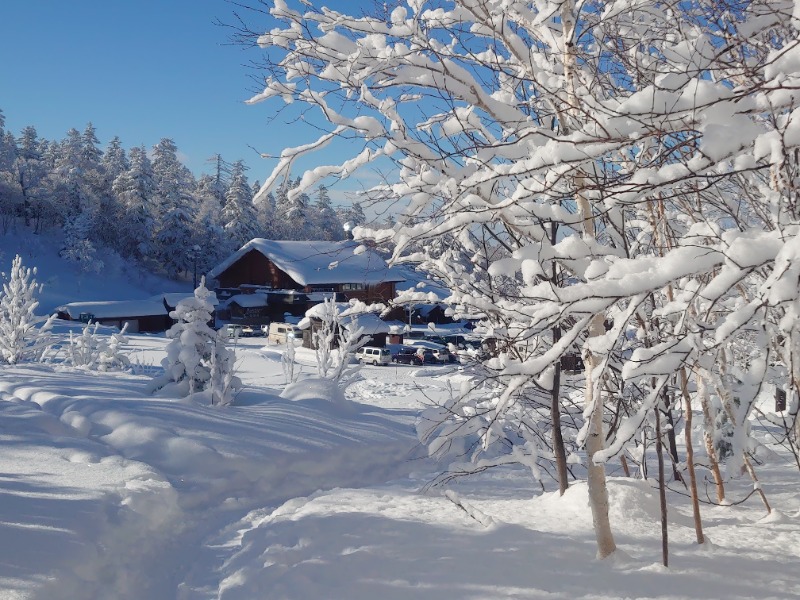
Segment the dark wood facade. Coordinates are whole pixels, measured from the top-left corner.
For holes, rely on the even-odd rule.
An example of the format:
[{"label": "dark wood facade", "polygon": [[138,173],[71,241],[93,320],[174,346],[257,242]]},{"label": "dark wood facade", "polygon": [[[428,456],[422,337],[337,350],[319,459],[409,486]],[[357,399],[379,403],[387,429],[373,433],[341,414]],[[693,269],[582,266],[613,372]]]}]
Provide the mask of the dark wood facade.
[{"label": "dark wood facade", "polygon": [[[165,331],[173,325],[174,321],[165,313],[164,315],[138,315],[103,317],[96,317],[93,315],[88,319],[93,323],[98,323],[104,326],[122,328],[127,321],[129,325],[128,333],[156,333]],[[68,320],[79,320],[74,318],[66,311],[59,311],[57,315],[59,319]]]},{"label": "dark wood facade", "polygon": [[219,287],[230,288],[238,288],[244,285],[251,285],[262,286],[277,289],[302,289],[301,285],[294,281],[290,276],[280,269],[259,251],[252,249],[217,277]]},{"label": "dark wood facade", "polygon": [[321,292],[335,292],[337,300],[346,301],[354,298],[368,303],[375,302],[386,302],[394,298],[396,282],[383,282],[373,285],[360,285],[356,282],[336,282],[316,284],[305,286],[293,280],[289,275],[274,264],[271,260],[256,249],[252,249],[217,276],[218,288],[238,288],[245,292],[244,286],[260,286],[277,290],[298,290],[306,293]]}]

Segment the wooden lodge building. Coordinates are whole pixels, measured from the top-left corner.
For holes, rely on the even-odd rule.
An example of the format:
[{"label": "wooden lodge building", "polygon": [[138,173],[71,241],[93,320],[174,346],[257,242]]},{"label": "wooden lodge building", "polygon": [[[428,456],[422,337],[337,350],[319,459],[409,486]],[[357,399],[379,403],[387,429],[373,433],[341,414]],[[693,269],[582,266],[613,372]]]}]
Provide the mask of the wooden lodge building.
[{"label": "wooden lodge building", "polygon": [[282,321],[285,314],[302,317],[309,308],[330,297],[343,302],[356,298],[366,303],[387,302],[395,297],[396,284],[404,279],[373,250],[356,251],[361,245],[352,241],[278,241],[258,238],[251,241],[206,274],[210,288],[214,281],[220,303],[217,314],[220,319],[251,324],[261,324],[271,321]]}]

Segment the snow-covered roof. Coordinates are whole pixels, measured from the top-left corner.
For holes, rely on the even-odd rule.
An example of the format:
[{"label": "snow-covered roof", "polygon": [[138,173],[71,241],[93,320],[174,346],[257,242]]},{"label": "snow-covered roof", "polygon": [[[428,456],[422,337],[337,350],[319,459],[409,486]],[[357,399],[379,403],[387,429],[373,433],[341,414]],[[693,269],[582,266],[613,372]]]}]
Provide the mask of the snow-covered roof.
[{"label": "snow-covered roof", "polygon": [[167,305],[174,308],[180,301],[194,296],[194,292],[187,292],[183,293],[166,293],[162,294],[163,301],[167,303]]},{"label": "snow-covered roof", "polygon": [[157,316],[167,315],[167,311],[161,296],[143,300],[86,302],[75,302],[60,306],[55,310],[68,314],[71,319],[78,319],[82,313],[92,314],[97,319],[108,319],[130,317]]},{"label": "snow-covered roof", "polygon": [[381,319],[378,315],[371,313],[355,315],[351,317],[344,317],[342,320],[343,326],[348,330],[356,329],[362,326],[364,335],[373,335],[390,332],[390,325]]},{"label": "snow-covered roof", "polygon": [[300,285],[312,285],[342,283],[356,283],[371,284],[404,281],[405,277],[396,269],[388,267],[385,261],[374,251],[367,249],[356,253],[361,244],[351,241],[280,241],[257,238],[252,240],[206,274],[209,279],[216,278],[249,252],[253,250],[260,252]]},{"label": "snow-covered roof", "polygon": [[[376,313],[370,313],[356,312],[348,314],[352,308],[349,303],[335,303],[340,315],[339,319],[343,327],[348,330],[360,327],[364,328],[364,335],[373,335],[390,332],[391,324],[382,320]],[[317,304],[307,310],[304,318],[299,325],[301,329],[310,327],[310,318],[320,319],[324,316],[325,304]]]},{"label": "snow-covered roof", "polygon": [[243,308],[255,308],[267,306],[269,303],[269,297],[265,294],[255,293],[257,294],[238,294],[233,296],[227,300],[227,304],[234,303]]}]

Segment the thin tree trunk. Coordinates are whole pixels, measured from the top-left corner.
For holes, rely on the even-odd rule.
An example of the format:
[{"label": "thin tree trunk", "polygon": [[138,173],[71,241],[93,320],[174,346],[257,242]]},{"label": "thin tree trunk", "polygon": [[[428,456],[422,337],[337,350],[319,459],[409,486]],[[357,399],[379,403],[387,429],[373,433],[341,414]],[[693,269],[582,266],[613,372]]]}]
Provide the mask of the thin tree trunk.
[{"label": "thin tree trunk", "polygon": [[669,426],[667,433],[667,437],[670,455],[672,462],[673,480],[685,483],[681,474],[677,466],[679,462],[672,407],[668,402],[668,398],[666,396],[666,389],[665,387],[664,396],[664,400],[666,419]]},{"label": "thin tree trunk", "polygon": [[687,463],[687,468],[689,476],[689,488],[693,514],[697,543],[702,545],[705,541],[705,537],[703,532],[697,487],[696,473],[694,465],[694,454],[692,436],[692,431],[693,415],[691,401],[691,396],[688,391],[688,379],[685,368],[682,368],[680,372],[681,378],[681,390],[685,405],[685,428],[684,432]]},{"label": "thin tree trunk", "polygon": [[624,454],[620,454],[620,463],[624,473],[626,477],[631,477],[630,471],[627,460]]},{"label": "thin tree trunk", "polygon": [[[555,362],[551,401],[552,439],[560,495],[564,494],[568,487],[568,473],[565,450],[561,426],[560,403],[561,365],[559,360]],[[553,345],[561,339],[561,329],[558,325],[552,328]],[[557,267],[554,260],[552,267],[552,277],[553,285],[559,285]],[[557,227],[554,222],[551,226],[551,243],[556,244]]]},{"label": "thin tree trunk", "polygon": [[665,467],[664,463],[661,424],[661,415],[657,406],[654,411],[655,415],[655,420],[656,452],[658,464],[658,476],[661,519],[662,551],[662,562],[665,567],[668,567],[668,532],[667,509],[665,482]]},{"label": "thin tree trunk", "polygon": [[704,442],[712,473],[715,483],[718,503],[724,503],[725,499],[725,492],[723,480],[716,451],[713,442],[714,421],[711,414],[710,401],[707,387],[705,379],[699,369],[695,368],[694,371],[698,398],[700,399],[704,420]]},{"label": "thin tree trunk", "polygon": [[[729,387],[726,383],[727,379],[727,367],[726,352],[722,350],[719,363],[720,367],[720,387],[717,388],[717,393],[721,399],[723,407],[735,431],[740,425],[736,419],[736,415],[733,406],[733,399],[731,391]],[[741,449],[744,468],[750,476],[754,484],[754,488],[760,496],[768,514],[771,513],[771,507],[761,486],[751,462],[744,448]]]},{"label": "thin tree trunk", "polygon": [[[585,403],[587,408],[591,407],[586,443],[586,447],[588,462],[588,486],[589,498],[598,549],[598,557],[602,559],[607,557],[617,550],[610,524],[609,513],[609,503],[604,464],[595,464],[593,458],[596,453],[604,449],[603,410],[603,402],[599,391],[600,387],[594,383],[594,371],[596,366],[596,359],[589,351],[586,355],[586,364]],[[604,331],[604,321],[602,313],[594,316],[589,327],[589,338],[601,335],[598,330]]]},{"label": "thin tree trunk", "polygon": [[[616,549],[609,518],[609,504],[604,464],[594,464],[594,454],[604,449],[605,439],[603,427],[603,404],[600,385],[595,385],[595,370],[601,359],[587,350],[585,360],[585,408],[589,411],[586,444],[588,467],[587,483],[599,558],[603,559],[612,554]],[[576,9],[575,0],[564,0],[561,6],[564,81],[568,108],[566,112],[569,119],[580,120],[579,102],[575,85],[577,61],[575,40],[576,30]],[[579,171],[574,177],[575,200],[582,222],[583,234],[586,239],[596,240],[595,218],[588,200],[583,193],[584,174]],[[588,339],[605,335],[604,314],[599,312],[591,318],[588,328]],[[572,129],[574,125],[564,119],[566,115],[559,113],[559,120],[566,131]]]},{"label": "thin tree trunk", "polygon": [[[556,361],[551,400],[552,440],[556,466],[556,470],[560,495],[564,494],[568,487],[568,474],[565,449],[561,427],[560,408],[560,388],[561,368],[560,361]],[[560,327],[553,328],[554,342],[557,334],[560,338]]]}]

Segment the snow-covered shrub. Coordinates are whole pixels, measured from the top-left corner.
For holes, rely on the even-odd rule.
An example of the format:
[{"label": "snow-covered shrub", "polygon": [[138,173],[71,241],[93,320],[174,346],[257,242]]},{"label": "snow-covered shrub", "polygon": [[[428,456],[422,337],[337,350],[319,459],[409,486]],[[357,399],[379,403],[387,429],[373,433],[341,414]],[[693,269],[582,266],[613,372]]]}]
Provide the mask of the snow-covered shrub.
[{"label": "snow-covered shrub", "polygon": [[354,303],[349,306],[337,304],[333,299],[325,299],[322,304],[313,308],[313,316],[321,320],[321,326],[313,335],[319,377],[332,379],[337,382],[348,379],[359,368],[348,369],[352,355],[368,341],[364,334],[364,329],[358,325],[358,315],[367,310],[367,306],[362,303]]},{"label": "snow-covered shrub", "polygon": [[100,349],[98,364],[98,370],[103,371],[127,369],[130,365],[130,361],[127,356],[122,351],[122,347],[128,341],[125,335],[128,325],[127,321],[122,329],[117,333],[113,333],[103,340]]},{"label": "snow-covered shrub", "polygon": [[124,369],[130,367],[130,360],[121,352],[121,346],[128,341],[124,334],[127,329],[127,322],[120,332],[106,336],[98,333],[99,324],[88,323],[84,328],[80,336],[76,336],[70,331],[69,346],[67,350],[67,361],[73,366],[87,368],[91,370],[107,371]]},{"label": "snow-covered shrub", "polygon": [[51,343],[50,332],[55,315],[45,319],[33,314],[39,303],[36,297],[42,286],[33,278],[37,270],[23,267],[21,256],[17,255],[13,260],[11,271],[0,295],[0,356],[5,363],[14,364],[27,360],[40,360]]},{"label": "snow-covered shrub", "polygon": [[210,375],[210,382],[211,404],[216,405],[228,405],[232,403],[235,393],[243,387],[241,381],[235,374],[235,353],[225,345],[226,333],[218,332],[214,350],[211,356]]},{"label": "snow-covered shrub", "polygon": [[321,327],[313,333],[313,343],[314,347],[318,373],[320,377],[326,378],[333,365],[333,350],[336,328],[338,324],[338,309],[333,299],[324,298],[323,303],[317,307],[315,314],[321,321]]},{"label": "snow-covered shrub", "polygon": [[296,367],[295,348],[292,338],[287,337],[286,344],[286,351],[282,357],[282,365],[285,378],[287,384],[294,383],[297,378]]}]

